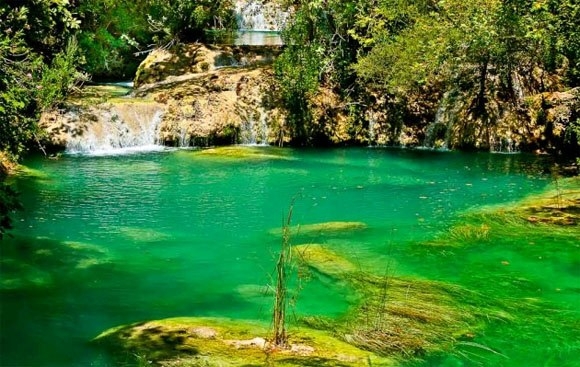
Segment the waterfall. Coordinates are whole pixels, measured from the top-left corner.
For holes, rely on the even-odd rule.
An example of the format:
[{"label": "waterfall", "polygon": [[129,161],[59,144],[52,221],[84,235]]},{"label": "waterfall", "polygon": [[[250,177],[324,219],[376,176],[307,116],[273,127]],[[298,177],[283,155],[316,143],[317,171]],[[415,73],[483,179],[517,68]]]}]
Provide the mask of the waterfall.
[{"label": "waterfall", "polygon": [[[425,131],[425,138],[423,146],[427,148],[434,148],[447,149],[448,145],[447,127],[444,121],[445,117],[446,107],[444,103],[441,103],[438,108],[434,121],[428,125]],[[442,133],[445,134],[444,139],[442,139]]]},{"label": "waterfall", "polygon": [[511,132],[507,134],[507,137],[502,137],[497,141],[493,140],[490,145],[490,152],[500,154],[515,154],[520,153],[519,146],[518,142],[517,142],[511,138]]},{"label": "waterfall", "polygon": [[179,129],[179,133],[178,146],[181,148],[188,148],[190,145],[190,140],[191,140],[190,136],[189,136],[186,128],[183,127]]},{"label": "waterfall", "polygon": [[127,103],[116,105],[105,111],[98,110],[87,119],[83,117],[84,122],[79,131],[68,138],[66,151],[70,153],[93,154],[98,155],[115,154],[136,151],[162,149],[158,137],[159,133],[158,129],[162,119],[162,111],[155,106],[144,104]]},{"label": "waterfall", "polygon": [[369,118],[368,123],[368,146],[373,146],[373,143],[374,145],[376,139],[375,134],[375,120],[374,116],[373,116]]},{"label": "waterfall", "polygon": [[264,111],[260,111],[258,119],[251,117],[244,121],[240,126],[240,144],[245,145],[268,145],[268,137],[269,131],[266,120],[266,114]]},{"label": "waterfall", "polygon": [[423,143],[423,147],[433,149],[438,149],[445,150],[449,149],[453,125],[455,123],[459,108],[461,107],[457,101],[457,97],[456,92],[452,91],[444,92],[433,122],[428,125],[425,131],[425,139]]},{"label": "waterfall", "polygon": [[278,32],[281,31],[289,16],[288,12],[283,10],[280,6],[271,1],[257,0],[237,0],[235,3],[235,13],[238,29],[242,31]]}]

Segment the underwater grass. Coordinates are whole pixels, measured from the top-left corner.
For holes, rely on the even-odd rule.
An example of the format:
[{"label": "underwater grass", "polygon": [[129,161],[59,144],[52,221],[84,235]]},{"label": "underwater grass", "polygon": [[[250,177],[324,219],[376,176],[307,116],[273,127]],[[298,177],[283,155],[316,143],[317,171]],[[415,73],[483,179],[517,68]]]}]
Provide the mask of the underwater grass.
[{"label": "underwater grass", "polygon": [[512,316],[503,310],[503,305],[495,301],[490,301],[482,294],[468,290],[459,286],[426,279],[397,277],[392,275],[380,276],[358,270],[354,265],[322,245],[308,244],[294,247],[295,259],[311,269],[315,273],[336,278],[337,283],[344,284],[358,294],[358,299],[344,318],[333,321],[311,317],[304,320],[309,327],[332,331],[341,339],[357,347],[377,355],[405,358],[421,358],[426,355],[444,350],[450,351],[458,340],[470,340],[484,328],[486,322],[493,319],[508,320]]},{"label": "underwater grass", "polygon": [[[492,206],[466,212],[459,217],[456,224],[431,241],[427,241],[422,245],[458,247],[485,243],[493,243],[495,239],[511,237],[525,233],[528,237],[533,238],[539,243],[545,243],[540,239],[560,237],[565,243],[568,239],[580,243],[580,178],[575,178],[562,179],[557,188],[548,190],[540,194],[530,196],[516,203]],[[554,241],[545,241],[546,244]]]},{"label": "underwater grass", "polygon": [[[525,297],[507,288],[494,276],[490,276],[489,268],[473,269],[481,273],[481,284],[473,288],[467,288],[456,284],[417,277],[399,276],[387,272],[382,276],[355,269],[347,261],[341,266],[329,264],[329,260],[341,256],[321,245],[299,245],[296,250],[308,256],[294,257],[316,275],[335,278],[334,285],[349,288],[359,296],[353,299],[351,310],[342,318],[337,320],[317,317],[307,317],[301,320],[311,328],[327,330],[346,342],[377,355],[396,357],[403,364],[419,361],[433,365],[447,365],[447,362],[439,364],[425,361],[436,361],[438,355],[463,361],[475,361],[484,365],[499,365],[513,356],[513,346],[506,346],[506,334],[514,333],[514,340],[535,345],[544,352],[540,334],[562,344],[564,357],[556,360],[569,359],[564,365],[570,365],[570,357],[579,350],[578,310],[562,308],[538,297]],[[520,279],[534,291],[537,285],[525,279]],[[570,325],[568,329],[562,334],[562,325]],[[515,279],[506,275],[506,281]],[[503,352],[510,349],[509,355]],[[565,347],[566,339],[569,345]]]}]

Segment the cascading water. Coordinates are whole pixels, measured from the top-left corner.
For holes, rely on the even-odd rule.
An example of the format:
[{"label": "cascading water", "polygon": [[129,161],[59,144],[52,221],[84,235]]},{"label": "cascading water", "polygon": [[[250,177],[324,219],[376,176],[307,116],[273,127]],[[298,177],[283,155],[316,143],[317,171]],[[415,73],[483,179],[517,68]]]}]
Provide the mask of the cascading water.
[{"label": "cascading water", "polygon": [[260,111],[259,117],[257,119],[252,117],[243,122],[240,127],[240,144],[245,145],[268,145],[268,134],[269,132],[266,120],[266,115],[264,111]]},{"label": "cascading water", "polygon": [[236,0],[234,10],[239,32],[235,43],[241,45],[281,45],[282,41],[279,34],[288,20],[289,16],[288,10],[287,12],[279,5],[272,1],[254,0]]},{"label": "cascading water", "polygon": [[520,153],[519,146],[518,142],[511,138],[512,135],[511,132],[507,134],[506,133],[507,137],[503,137],[498,140],[500,141],[492,141],[490,145],[490,153],[507,154],[515,154]]},{"label": "cascading water", "polygon": [[237,0],[235,6],[235,12],[238,28],[240,31],[262,31],[279,32],[281,30],[288,19],[288,12],[282,10],[279,6],[272,2],[256,0]]},{"label": "cascading water", "polygon": [[436,113],[434,121],[428,125],[425,131],[425,139],[423,143],[424,148],[445,150],[449,149],[452,129],[456,119],[455,116],[457,115],[458,105],[455,93],[452,91],[444,93],[444,94]]},{"label": "cascading water", "polygon": [[376,139],[375,128],[375,124],[376,122],[374,117],[370,117],[368,121],[368,144],[369,146],[373,146],[373,144],[375,144]]},{"label": "cascading water", "polygon": [[66,153],[96,154],[114,154],[138,150],[158,150],[163,148],[159,143],[159,127],[163,114],[161,110],[153,106],[133,104],[129,103],[115,106],[109,110],[96,115],[93,121],[86,122],[79,133],[75,134],[68,139]]}]

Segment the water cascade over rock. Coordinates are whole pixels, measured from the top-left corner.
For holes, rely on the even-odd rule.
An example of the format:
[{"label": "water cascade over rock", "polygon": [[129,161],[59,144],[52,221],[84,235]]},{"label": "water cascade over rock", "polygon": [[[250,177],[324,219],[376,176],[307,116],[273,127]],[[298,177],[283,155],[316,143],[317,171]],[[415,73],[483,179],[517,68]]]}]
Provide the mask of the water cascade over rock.
[{"label": "water cascade over rock", "polygon": [[290,15],[289,11],[283,8],[280,4],[271,1],[255,0],[237,0],[235,4],[234,12],[237,23],[238,33],[236,37],[235,44],[240,45],[281,45],[283,42],[279,34],[288,20]]},{"label": "water cascade over rock", "polygon": [[288,12],[275,2],[259,0],[239,0],[235,2],[235,11],[238,29],[242,31],[279,32],[281,31],[289,16]]},{"label": "water cascade over rock", "polygon": [[159,129],[163,114],[163,110],[155,103],[118,102],[113,104],[106,104],[84,109],[71,110],[64,114],[56,114],[43,119],[42,124],[51,134],[53,144],[66,147],[66,153],[101,154],[114,154],[134,150],[152,150],[162,148],[159,144]]}]

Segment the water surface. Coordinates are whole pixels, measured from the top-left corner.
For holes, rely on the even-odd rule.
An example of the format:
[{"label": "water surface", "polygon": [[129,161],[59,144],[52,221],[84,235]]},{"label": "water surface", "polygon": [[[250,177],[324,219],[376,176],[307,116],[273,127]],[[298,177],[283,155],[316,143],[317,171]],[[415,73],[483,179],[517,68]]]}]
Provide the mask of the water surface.
[{"label": "water surface", "polygon": [[[118,156],[65,156],[58,160],[32,159],[26,163],[35,173],[14,179],[26,209],[18,218],[15,238],[2,245],[2,265],[0,366],[111,366],[110,357],[87,342],[106,328],[138,321],[179,316],[212,316],[268,320],[271,302],[262,292],[272,275],[279,239],[270,232],[280,226],[291,202],[295,198],[293,223],[301,225],[332,221],[366,222],[368,229],[362,232],[308,237],[309,242],[326,244],[369,271],[382,271],[388,266],[393,274],[417,276],[452,282],[498,297],[539,298],[565,314],[568,325],[555,325],[555,334],[567,339],[579,337],[577,307],[580,300],[580,256],[574,242],[560,243],[560,238],[531,238],[525,232],[490,244],[455,250],[424,249],[419,244],[432,240],[461,220],[461,214],[488,205],[513,202],[530,194],[541,192],[553,182],[544,161],[533,156],[374,149],[286,150],[263,148],[269,157],[245,159],[205,155],[197,151],[152,152]],[[436,356],[427,365],[579,366],[573,359],[578,343],[544,339],[532,324],[526,332],[506,325],[495,325],[477,341],[502,352],[502,358],[479,350],[474,361],[467,356]],[[295,314],[340,317],[349,307],[350,296],[328,284],[328,280],[312,279],[297,295]],[[537,246],[533,253],[525,252],[518,245],[525,242]],[[558,256],[558,246],[567,248]],[[497,286],[503,278],[505,286]]]}]

